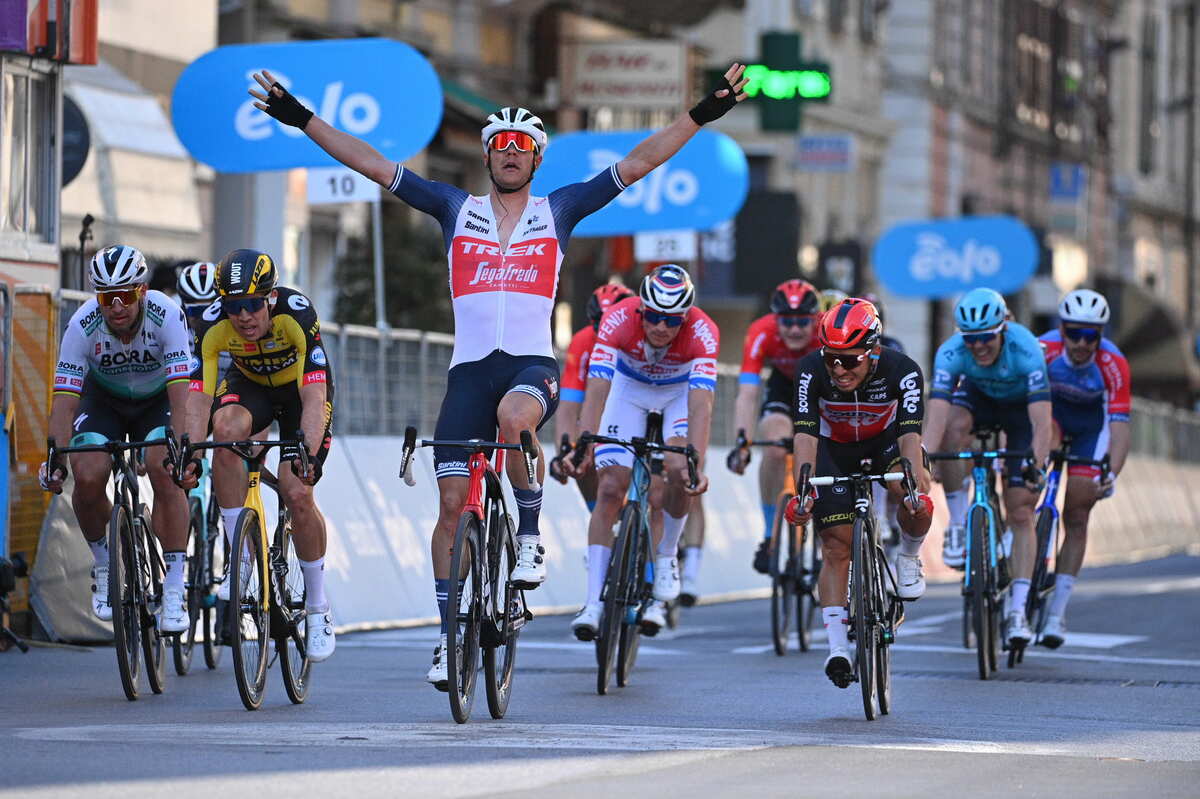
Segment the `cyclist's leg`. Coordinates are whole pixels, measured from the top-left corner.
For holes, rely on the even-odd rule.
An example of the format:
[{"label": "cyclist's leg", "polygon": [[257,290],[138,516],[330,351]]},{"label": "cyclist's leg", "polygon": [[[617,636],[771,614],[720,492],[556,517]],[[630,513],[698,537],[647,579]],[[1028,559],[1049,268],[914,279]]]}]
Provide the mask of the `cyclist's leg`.
[{"label": "cyclist's leg", "polygon": [[[1060,618],[1064,616],[1071,592],[1085,556],[1090,512],[1099,497],[1099,467],[1080,464],[1068,465],[1063,514],[1064,539],[1055,564],[1055,587],[1047,616]],[[1069,453],[1092,459],[1101,458],[1108,448],[1108,425],[1106,417],[1101,417],[1098,425],[1094,424],[1084,429],[1074,430]]]},{"label": "cyclist's leg", "polygon": [[[852,539],[853,505],[851,490],[845,485],[819,487],[812,510],[814,528],[821,542],[823,563],[818,581],[818,592],[830,654],[826,661],[826,675],[841,687],[846,687],[851,668],[848,639],[847,591]],[[856,469],[862,453],[862,448],[833,445],[822,437],[819,441],[814,474],[821,476],[840,476]]]},{"label": "cyclist's leg", "polygon": [[[253,431],[269,426],[274,416],[266,388],[254,383],[235,370],[230,370],[215,392],[212,422],[212,436],[214,441],[231,441],[248,439]],[[213,484],[227,540],[231,542],[236,523],[246,498],[247,484],[246,472],[241,457],[227,449],[215,449],[212,462]]]},{"label": "cyclist's leg", "polygon": [[684,531],[684,559],[682,579],[682,592],[693,597],[698,596],[698,577],[702,560],[706,521],[703,497],[697,497],[693,503]]},{"label": "cyclist's leg", "polygon": [[[167,584],[178,586],[182,590],[185,567],[184,558],[189,530],[187,495],[176,486],[168,470],[163,464],[168,452],[164,446],[148,448],[145,453],[146,471],[154,492],[152,524],[163,549],[167,568]],[[129,403],[124,411],[131,440],[144,440],[160,437],[164,432],[163,428],[172,423],[169,402],[165,391],[153,398]]]},{"label": "cyclist's leg", "polygon": [[[968,478],[969,464],[962,461],[942,461],[935,466],[935,476],[944,486],[949,514],[948,525],[956,530],[953,552],[946,552],[958,566],[962,566],[964,536],[956,534],[965,527],[967,510],[971,499],[971,490]],[[971,448],[973,443],[971,433],[977,411],[977,401],[987,399],[965,378],[953,394],[942,449],[948,451],[961,451]]]},{"label": "cyclist's leg", "polygon": [[[111,458],[104,452],[74,453],[69,458],[74,484],[71,498],[74,511],[84,537],[92,548],[98,565],[102,558],[107,569],[106,531],[111,513],[111,504],[107,491],[107,484],[111,469]],[[79,404],[72,425],[72,440],[59,443],[86,444],[125,439],[126,429],[116,405],[117,401],[89,380],[85,380]]]},{"label": "cyclist's leg", "polygon": [[[1023,457],[1006,458],[1003,497],[1007,524],[1013,535],[1012,550],[1009,560],[1009,572],[1011,579],[1008,610],[1009,628],[1007,637],[1011,640],[1022,639],[1026,642],[1032,637],[1025,614],[1025,608],[1037,550],[1034,518],[1038,494],[1026,488],[1021,473]],[[1017,403],[995,403],[993,413],[1006,434],[1006,449],[1023,452],[1032,444],[1032,427],[1025,402]]]}]

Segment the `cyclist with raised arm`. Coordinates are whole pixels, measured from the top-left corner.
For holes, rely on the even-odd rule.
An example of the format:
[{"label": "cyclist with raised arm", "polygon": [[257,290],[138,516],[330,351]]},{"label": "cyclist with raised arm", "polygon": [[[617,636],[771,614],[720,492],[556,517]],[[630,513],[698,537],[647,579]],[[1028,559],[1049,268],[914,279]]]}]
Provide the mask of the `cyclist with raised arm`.
[{"label": "cyclist with raised arm", "polygon": [[[770,312],[751,323],[744,340],[742,364],[735,404],[735,428],[738,432],[737,446],[728,454],[727,467],[736,474],[743,474],[751,458],[747,432],[753,430],[759,439],[768,440],[786,439],[791,433],[793,422],[792,414],[797,363],[820,346],[815,333],[820,311],[820,299],[814,287],[804,280],[792,279],[778,285],[770,298]],[[763,574],[769,573],[770,539],[774,529],[777,496],[784,486],[787,452],[778,447],[765,447],[763,451],[759,474],[760,499],[764,518],[764,531],[753,561],[754,570]],[[771,367],[762,404],[758,402],[762,368],[767,365]],[[754,425],[756,410],[758,419]]]},{"label": "cyclist with raised arm", "polygon": [[[687,272],[676,264],[661,265],[643,279],[638,296],[614,304],[603,316],[592,357],[580,428],[623,439],[645,436],[648,413],[662,412],[664,443],[670,446],[694,445],[699,455],[697,487],[689,488],[686,458],[676,452],[664,455],[665,487],[651,489],[651,510],[662,512],[662,530],[655,551],[653,601],[643,614],[642,631],[653,636],[665,623],[665,603],[678,597],[681,589],[677,552],[692,502],[708,488],[703,466],[709,437],[716,384],[716,360],[719,349],[719,331],[709,316],[694,305],[695,289]],[[571,625],[576,637],[587,642],[595,637],[602,612],[600,599],[610,558],[614,526],[625,501],[632,476],[633,454],[628,448],[605,444],[590,447],[579,467],[568,461],[567,467],[578,474],[594,460],[598,477],[597,502],[589,524],[587,602]]]},{"label": "cyclist with raised arm", "polygon": [[[302,429],[308,454],[308,471],[302,471],[300,452],[294,446],[281,449],[280,462],[292,467],[278,469],[278,490],[291,515],[294,541],[305,585],[306,627],[306,657],[315,663],[327,659],[336,648],[331,612],[323,581],[327,526],[312,494],[332,442],[333,374],[320,338],[320,320],[308,297],[294,289],[278,286],[278,270],[268,253],[240,248],[227,254],[216,267],[216,288],[220,299],[205,310],[197,333],[200,374],[192,379],[188,430],[194,441],[206,439],[210,422],[215,441],[242,441],[278,420],[281,439],[291,439]],[[239,455],[228,449],[216,449],[213,456],[214,488],[227,537],[231,537],[247,493],[246,473]],[[220,353],[229,352],[233,366],[223,376],[218,373]],[[193,488],[199,475],[189,470],[183,486]]]},{"label": "cyclist with raised arm", "polygon": [[[989,288],[975,288],[963,296],[954,309],[958,332],[938,347],[925,436],[929,449],[970,449],[974,427],[997,427],[1007,434],[1007,450],[1024,451],[1032,448],[1033,461],[1022,468],[1022,457],[1006,458],[1005,516],[1014,536],[1010,564],[1011,585],[1004,637],[1009,646],[1025,646],[1033,637],[1024,611],[1036,554],[1034,511],[1052,441],[1052,420],[1049,382],[1041,344],[1027,328],[1008,319],[1008,309],[1001,294]],[[947,565],[961,569],[965,558],[965,515],[971,498],[966,467],[959,460],[939,463],[936,475],[945,487],[950,518],[943,555]]]},{"label": "cyclist with raised arm", "polygon": [[[381,155],[370,145],[316,117],[266,71],[253,75],[262,91],[251,90],[258,108],[284,124],[296,127],[337,160],[383,186],[410,205],[435,217],[442,227],[448,257],[456,336],[448,383],[435,434],[440,439],[493,438],[497,427],[505,440],[517,441],[521,432],[539,429],[556,411],[559,373],[550,342],[550,320],[564,252],[574,226],[674,155],[704,124],[717,120],[745,97],[744,67],[735,63],[725,74],[720,87],[662,129],[643,140],[626,157],[589,180],[559,188],[545,197],[531,196],[530,184],[549,140],[541,119],[524,108],[506,107],[489,116],[481,132],[482,158],[492,184],[488,194],[474,196],[462,189],[426,179]],[[451,544],[468,488],[468,468],[461,451],[435,448],[434,457],[440,497],[439,514],[431,542],[435,590],[444,627],[427,680],[439,688],[446,687],[445,624]],[[531,485],[520,459],[508,459],[507,470],[518,508],[518,552],[511,580],[526,591],[543,583],[546,571],[538,527],[542,490]],[[538,478],[544,474],[544,459],[538,458]]]},{"label": "cyclist with raised arm", "polygon": [[[799,361],[796,378],[794,460],[798,487],[803,466],[809,464],[812,476],[844,476],[862,471],[866,462],[873,474],[891,471],[901,457],[909,459],[917,486],[918,508],[910,508],[904,498],[899,515],[902,533],[896,568],[897,596],[909,601],[921,598],[926,588],[919,551],[932,519],[932,505],[927,496],[930,484],[922,446],[923,376],[919,366],[909,356],[881,346],[882,327],[873,304],[851,297],[831,307],[822,318],[818,333],[821,349]],[[847,596],[854,511],[852,495],[845,486],[835,485],[790,501],[785,511],[789,522],[800,526],[812,519],[821,538],[823,563],[818,586],[829,649],[824,672],[835,685],[846,689],[854,677],[847,633]],[[902,483],[889,483],[888,490],[899,500],[905,495]]]},{"label": "cyclist with raised arm", "polygon": [[[89,277],[96,295],[81,305],[66,324],[55,373],[48,434],[58,442],[78,446],[128,440],[151,440],[161,437],[172,420],[186,420],[189,361],[188,333],[182,310],[164,293],[147,289],[149,270],[142,254],[133,247],[117,245],[96,252],[89,264]],[[162,545],[165,572],[158,628],[163,633],[183,633],[190,623],[186,600],[188,513],[186,496],[177,489],[164,462],[166,450],[161,445],[146,450],[145,465],[154,493],[152,528]],[[107,488],[112,468],[110,455],[103,452],[72,453],[68,460],[75,479],[71,505],[93,556],[92,610],[97,619],[112,620],[108,589],[109,559],[106,537],[112,507]],[[58,471],[51,475],[43,463],[40,474],[42,488],[60,493],[66,475]]]},{"label": "cyclist with raised arm", "polygon": [[[587,303],[586,311],[589,324],[575,333],[570,343],[562,376],[558,409],[555,416],[555,440],[560,441],[565,437],[568,442],[577,441],[580,432],[579,425],[580,412],[584,401],[590,358],[602,315],[612,305],[633,295],[632,291],[622,284],[607,283],[594,290]],[[595,509],[596,477],[593,469],[576,477],[576,483],[589,512]],[[562,467],[562,458],[557,458],[551,461],[552,476],[563,482],[568,478]]]},{"label": "cyclist with raised arm", "polygon": [[1093,290],[1081,289],[1068,293],[1059,304],[1059,327],[1039,337],[1045,349],[1050,386],[1057,447],[1063,434],[1070,436],[1069,454],[1095,460],[1111,456],[1107,480],[1101,484],[1099,467],[1077,463],[1069,465],[1063,512],[1064,539],[1055,564],[1054,589],[1039,642],[1052,649],[1062,646],[1066,638],[1065,612],[1086,551],[1088,520],[1093,507],[1098,500],[1111,496],[1130,449],[1130,374],[1128,362],[1114,343],[1102,335],[1111,315],[1106,298]]}]

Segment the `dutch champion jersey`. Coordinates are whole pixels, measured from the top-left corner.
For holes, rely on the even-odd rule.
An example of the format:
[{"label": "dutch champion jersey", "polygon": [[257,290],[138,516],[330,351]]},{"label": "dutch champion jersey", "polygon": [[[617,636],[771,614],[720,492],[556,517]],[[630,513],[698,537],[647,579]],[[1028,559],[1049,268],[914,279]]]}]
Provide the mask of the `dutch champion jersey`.
[{"label": "dutch champion jersey", "polygon": [[685,383],[690,388],[716,391],[716,360],[719,349],[719,330],[711,318],[697,307],[689,309],[679,333],[670,345],[660,350],[651,347],[643,331],[639,297],[631,297],[611,306],[602,317],[596,342],[590,358],[589,377],[612,380],[615,374],[640,383],[655,386],[678,386]]},{"label": "dutch champion jersey", "polygon": [[448,184],[427,180],[399,165],[390,189],[400,200],[435,217],[442,226],[449,263],[449,280],[455,323],[455,344],[450,366],[481,360],[496,349],[515,356],[535,355],[553,357],[550,324],[559,271],[570,234],[580,220],[603,207],[625,188],[614,165],[587,181],[562,187],[544,197],[530,196],[504,250],[499,245],[497,221],[490,195],[474,196]]},{"label": "dutch champion jersey", "polygon": [[81,395],[85,377],[113,396],[139,400],[160,393],[167,384],[188,379],[190,369],[190,335],[181,308],[161,292],[149,289],[144,296],[141,326],[128,344],[123,342],[107,327],[94,297],[85,302],[71,317],[64,332],[54,379],[54,394]]},{"label": "dutch champion jersey", "polygon": [[1075,366],[1066,353],[1060,331],[1056,329],[1042,335],[1039,339],[1044,346],[1053,403],[1082,413],[1088,410],[1098,410],[1107,415],[1109,421],[1128,422],[1131,403],[1130,372],[1127,360],[1113,342],[1106,338],[1102,339],[1094,358],[1083,366]]}]

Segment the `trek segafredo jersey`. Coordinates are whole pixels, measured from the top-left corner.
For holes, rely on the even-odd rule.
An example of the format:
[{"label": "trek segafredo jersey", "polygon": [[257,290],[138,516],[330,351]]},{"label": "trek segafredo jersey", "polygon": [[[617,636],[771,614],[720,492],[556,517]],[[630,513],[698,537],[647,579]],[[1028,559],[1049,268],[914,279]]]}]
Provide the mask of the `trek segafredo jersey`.
[{"label": "trek segafredo jersey", "polygon": [[149,289],[144,296],[141,326],[129,343],[124,343],[109,329],[102,316],[96,298],[89,299],[72,315],[64,333],[54,379],[54,393],[78,396],[82,393],[85,377],[116,398],[141,399],[158,394],[170,383],[187,380],[190,372],[190,335],[181,309],[162,292]]},{"label": "trek segafredo jersey", "polygon": [[530,196],[505,248],[501,248],[498,237],[499,226],[490,195],[473,196],[459,188],[423,178],[399,165],[390,190],[409,205],[435,217],[442,226],[449,263],[449,280],[455,323],[455,344],[450,366],[482,359],[497,349],[513,356],[535,355],[553,357],[550,333],[550,322],[561,264],[571,232],[580,220],[603,207],[625,188],[614,165],[587,181],[562,187],[544,197]]}]

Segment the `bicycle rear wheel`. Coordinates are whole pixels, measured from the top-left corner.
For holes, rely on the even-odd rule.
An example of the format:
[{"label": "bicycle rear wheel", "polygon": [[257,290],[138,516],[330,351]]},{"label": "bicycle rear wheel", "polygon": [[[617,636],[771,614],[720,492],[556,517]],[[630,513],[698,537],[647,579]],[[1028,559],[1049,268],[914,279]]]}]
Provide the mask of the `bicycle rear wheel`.
[{"label": "bicycle rear wheel", "polygon": [[1054,585],[1054,574],[1050,571],[1049,558],[1055,554],[1056,547],[1056,528],[1057,516],[1048,508],[1044,508],[1039,512],[1036,522],[1036,532],[1037,552],[1027,606],[1027,617],[1034,626],[1035,640],[1040,639],[1041,630],[1044,625],[1047,608],[1047,599]]},{"label": "bicycle rear wheel", "polygon": [[[276,527],[273,551],[283,563],[272,565],[274,580],[278,581],[279,597],[283,604],[277,619],[279,623],[275,634],[275,643],[285,690],[292,704],[302,704],[306,699],[310,688],[311,664],[305,653],[307,622],[305,612],[306,590],[298,556],[295,548],[289,516]],[[272,630],[277,628],[273,622]]]},{"label": "bicycle rear wheel", "polygon": [[480,630],[482,619],[482,552],[480,546],[480,527],[477,516],[465,511],[460,517],[452,551],[447,613],[454,614],[447,627],[447,658],[448,692],[452,714],[457,723],[465,723],[471,715],[480,656]]},{"label": "bicycle rear wheel", "polygon": [[772,535],[769,547],[769,572],[772,578],[771,595],[771,615],[772,641],[775,653],[780,656],[786,655],[790,624],[792,591],[794,591],[794,580],[788,569],[794,546],[793,528],[786,520],[783,512],[792,495],[784,493],[779,499],[776,506]]},{"label": "bicycle rear wheel", "polygon": [[815,593],[817,569],[819,565],[819,546],[815,532],[804,526],[795,533],[801,537],[798,554],[795,560],[794,568],[796,603],[796,630],[800,652],[808,652],[811,645],[813,619],[817,605]]},{"label": "bicycle rear wheel", "polygon": [[987,562],[988,518],[984,508],[977,506],[970,509],[968,529],[970,604],[978,671],[981,680],[987,680],[995,667],[991,652],[993,644],[992,637],[992,611],[988,577],[989,569]]},{"label": "bicycle rear wheel", "polygon": [[878,619],[874,617],[874,605],[877,571],[874,565],[870,535],[863,519],[859,518],[854,522],[852,544],[852,560],[850,570],[851,595],[852,607],[850,616],[854,631],[856,646],[855,663],[858,680],[861,688],[865,715],[868,720],[875,720],[879,715],[877,674],[878,662],[877,648],[878,644],[877,625]]},{"label": "bicycle rear wheel", "polygon": [[132,560],[133,529],[126,506],[118,502],[113,507],[107,534],[107,544],[109,559],[109,578],[108,597],[113,616],[112,621],[119,673],[124,693],[129,701],[138,699],[141,662],[141,614],[135,589],[137,569]]},{"label": "bicycle rear wheel", "polygon": [[602,595],[603,608],[600,627],[596,640],[596,653],[598,664],[597,691],[601,696],[607,693],[617,658],[620,634],[626,611],[626,601],[628,590],[626,583],[627,564],[634,556],[633,548],[640,522],[640,511],[635,503],[627,503],[621,513],[617,537],[611,555]]},{"label": "bicycle rear wheel", "polygon": [[517,560],[511,518],[505,513],[493,513],[489,545],[489,595],[493,600],[493,607],[486,609],[492,614],[497,642],[482,649],[488,707],[493,719],[502,719],[506,713],[510,699],[520,625],[524,624],[524,607],[520,590],[511,585],[509,578]]},{"label": "bicycle rear wheel", "polygon": [[233,539],[230,574],[231,586],[227,614],[230,618],[230,644],[233,650],[234,673],[240,697],[247,710],[257,710],[263,702],[268,663],[270,634],[269,585],[263,584],[263,573],[266,554],[262,551],[260,521],[257,511],[245,507],[239,514]]},{"label": "bicycle rear wheel", "polygon": [[636,556],[627,560],[625,583],[628,593],[625,604],[626,610],[620,632],[617,668],[617,686],[624,687],[628,685],[636,659],[641,637],[641,627],[636,612],[648,601],[653,602],[652,593],[652,579],[648,579],[647,569],[651,562],[649,537],[639,535],[633,551]]},{"label": "bicycle rear wheel", "polygon": [[134,542],[138,548],[137,557],[141,570],[141,613],[143,629],[141,638],[148,682],[153,693],[160,694],[165,690],[166,640],[157,627],[157,620],[150,607],[150,597],[156,597],[161,603],[163,590],[162,584],[164,569],[162,558],[151,524],[148,506],[142,503],[134,525]]},{"label": "bicycle rear wheel", "polygon": [[189,526],[188,541],[191,553],[188,559],[188,576],[186,589],[189,617],[188,629],[172,638],[172,649],[174,668],[177,675],[186,676],[190,669],[196,641],[200,630],[203,596],[206,585],[201,585],[204,581],[204,567],[202,551],[204,547],[204,522],[199,500],[193,496],[189,501]]}]

